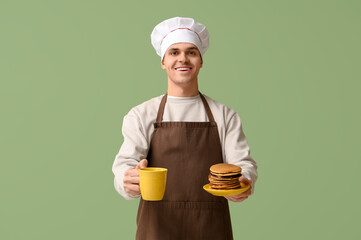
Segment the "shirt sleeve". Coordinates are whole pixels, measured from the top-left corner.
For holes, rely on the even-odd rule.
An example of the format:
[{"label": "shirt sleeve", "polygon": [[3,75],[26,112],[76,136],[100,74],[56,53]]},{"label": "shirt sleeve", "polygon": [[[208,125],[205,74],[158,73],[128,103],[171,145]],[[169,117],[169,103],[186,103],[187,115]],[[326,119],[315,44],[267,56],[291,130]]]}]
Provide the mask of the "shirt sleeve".
[{"label": "shirt sleeve", "polygon": [[242,173],[244,176],[252,181],[251,188],[252,194],[254,191],[254,187],[258,176],[257,173],[257,165],[250,155],[250,149],[247,141],[242,129],[242,124],[239,116],[236,112],[231,118],[227,124],[226,128],[225,141],[225,150],[226,162],[232,164],[236,165],[242,168]]},{"label": "shirt sleeve", "polygon": [[125,191],[123,185],[124,173],[129,169],[136,166],[142,159],[146,158],[148,150],[148,144],[147,139],[144,133],[144,128],[141,123],[138,117],[134,113],[130,112],[123,118],[122,132],[124,139],[123,143],[118,153],[115,158],[112,168],[114,175],[114,186],[117,192],[126,199],[129,200],[134,199],[140,196],[140,195],[133,196]]}]

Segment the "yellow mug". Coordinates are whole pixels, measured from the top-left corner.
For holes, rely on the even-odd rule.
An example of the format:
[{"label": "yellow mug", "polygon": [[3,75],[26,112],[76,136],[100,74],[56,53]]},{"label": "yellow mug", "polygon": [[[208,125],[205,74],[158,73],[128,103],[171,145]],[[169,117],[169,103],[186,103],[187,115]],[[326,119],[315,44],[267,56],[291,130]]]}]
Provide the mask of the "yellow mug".
[{"label": "yellow mug", "polygon": [[152,201],[159,201],[163,199],[164,194],[166,186],[166,182],[167,174],[168,169],[164,168],[150,167],[146,167],[148,168],[142,168],[137,171],[139,171],[140,185],[140,189],[143,200]]}]

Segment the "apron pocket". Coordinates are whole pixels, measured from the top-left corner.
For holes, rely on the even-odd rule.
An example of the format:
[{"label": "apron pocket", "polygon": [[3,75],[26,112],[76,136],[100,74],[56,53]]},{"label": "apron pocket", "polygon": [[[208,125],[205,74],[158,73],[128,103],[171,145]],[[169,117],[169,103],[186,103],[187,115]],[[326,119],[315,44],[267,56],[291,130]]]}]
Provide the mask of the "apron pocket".
[{"label": "apron pocket", "polygon": [[157,240],[168,239],[180,240],[191,239],[204,239],[221,240],[232,239],[232,232],[229,211],[227,202],[153,202],[143,201],[143,208],[138,217],[138,224],[137,239]]}]

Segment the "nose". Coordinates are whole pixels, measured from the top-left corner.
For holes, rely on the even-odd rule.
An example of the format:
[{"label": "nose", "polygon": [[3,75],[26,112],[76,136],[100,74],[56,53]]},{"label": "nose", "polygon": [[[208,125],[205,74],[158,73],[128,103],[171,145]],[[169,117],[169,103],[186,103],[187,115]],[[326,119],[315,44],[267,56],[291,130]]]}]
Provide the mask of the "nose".
[{"label": "nose", "polygon": [[188,61],[188,57],[186,53],[185,52],[181,52],[178,56],[179,57],[178,60],[179,62],[183,62],[183,63]]}]

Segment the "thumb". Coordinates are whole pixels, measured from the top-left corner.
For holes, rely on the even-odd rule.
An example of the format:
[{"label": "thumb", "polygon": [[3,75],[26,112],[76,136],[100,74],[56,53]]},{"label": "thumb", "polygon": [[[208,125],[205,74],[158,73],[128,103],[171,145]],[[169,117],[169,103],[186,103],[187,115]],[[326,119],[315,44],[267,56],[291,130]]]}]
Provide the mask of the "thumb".
[{"label": "thumb", "polygon": [[136,169],[139,169],[147,167],[148,163],[147,159],[144,159],[140,161],[136,167]]},{"label": "thumb", "polygon": [[244,176],[241,176],[239,179],[240,182],[246,185],[251,185],[252,181]]}]

